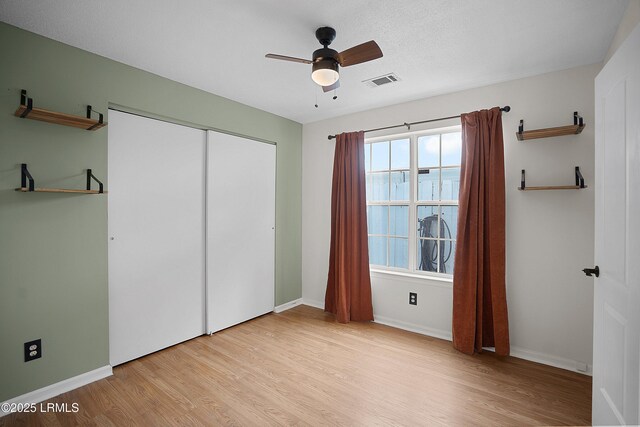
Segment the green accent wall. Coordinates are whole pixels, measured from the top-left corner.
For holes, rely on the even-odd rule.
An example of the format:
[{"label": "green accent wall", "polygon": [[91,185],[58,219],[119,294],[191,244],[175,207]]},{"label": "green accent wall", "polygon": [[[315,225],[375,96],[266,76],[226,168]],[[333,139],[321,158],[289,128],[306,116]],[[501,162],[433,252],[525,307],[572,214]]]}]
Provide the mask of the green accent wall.
[{"label": "green accent wall", "polygon": [[[107,248],[107,195],[85,195],[14,192],[20,181],[20,163],[27,163],[38,187],[84,188],[87,167],[109,187],[107,173],[107,127],[94,132],[15,117],[21,89],[27,89],[36,107],[84,116],[87,103],[100,112],[107,113],[109,105],[117,105],[155,117],[160,117],[277,143],[276,260],[276,305],[301,298],[301,175],[302,125],[289,120],[158,76],[5,24],[0,22],[0,232],[0,402],[109,364]],[[26,363],[23,358],[23,342],[42,338],[43,358]]]}]

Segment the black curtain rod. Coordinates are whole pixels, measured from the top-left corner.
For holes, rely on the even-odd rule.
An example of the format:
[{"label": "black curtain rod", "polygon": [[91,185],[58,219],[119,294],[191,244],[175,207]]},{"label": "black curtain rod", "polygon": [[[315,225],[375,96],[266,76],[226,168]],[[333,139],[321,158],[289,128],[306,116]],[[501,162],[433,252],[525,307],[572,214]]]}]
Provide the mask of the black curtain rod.
[{"label": "black curtain rod", "polygon": [[[457,115],[455,116],[445,117],[427,120],[396,125],[365,130],[364,133],[383,130],[390,129],[398,127],[406,126],[408,131],[410,130],[410,126],[420,124],[445,120],[457,118],[461,118],[461,115]],[[510,112],[510,106],[500,107],[500,111],[506,112]],[[337,135],[329,135],[328,140],[335,139]]]}]

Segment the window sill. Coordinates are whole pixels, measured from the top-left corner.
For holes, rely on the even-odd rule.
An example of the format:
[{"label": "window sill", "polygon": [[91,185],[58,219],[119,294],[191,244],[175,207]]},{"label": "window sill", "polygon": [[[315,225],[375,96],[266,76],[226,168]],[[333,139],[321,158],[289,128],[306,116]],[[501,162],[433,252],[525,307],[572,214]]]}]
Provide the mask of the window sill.
[{"label": "window sill", "polygon": [[408,278],[414,279],[418,279],[422,281],[433,282],[437,282],[433,285],[438,285],[446,287],[452,287],[453,278],[449,277],[431,276],[399,271],[370,268],[370,270],[372,277],[379,277],[392,276]]}]

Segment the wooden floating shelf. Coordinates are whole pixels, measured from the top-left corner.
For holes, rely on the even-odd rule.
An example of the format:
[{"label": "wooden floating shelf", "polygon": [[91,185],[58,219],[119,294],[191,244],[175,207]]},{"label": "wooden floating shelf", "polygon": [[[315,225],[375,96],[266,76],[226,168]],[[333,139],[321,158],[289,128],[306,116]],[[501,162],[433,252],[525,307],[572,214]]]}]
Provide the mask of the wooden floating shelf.
[{"label": "wooden floating shelf", "polygon": [[572,125],[550,128],[532,130],[520,132],[516,132],[517,138],[520,141],[543,138],[559,136],[572,135],[581,133],[585,126],[584,124],[582,125]]},{"label": "wooden floating shelf", "polygon": [[108,193],[105,191],[101,193],[97,190],[91,190],[69,189],[47,188],[36,188],[32,191],[27,187],[22,187],[14,189],[16,191],[28,193],[26,192],[34,192],[57,193],[64,193],[87,194],[103,194]]},{"label": "wooden floating shelf", "polygon": [[518,187],[518,190],[523,191],[547,190],[579,190],[585,188],[587,188],[586,184],[584,187],[576,186],[540,186],[528,187],[522,188]]},{"label": "wooden floating shelf", "polygon": [[553,190],[577,190],[587,188],[587,187],[584,183],[584,179],[580,171],[579,165],[574,168],[575,180],[575,185],[548,186],[526,186],[525,176],[525,172],[524,168],[521,172],[521,183],[519,188],[518,186],[518,190],[523,191]]},{"label": "wooden floating shelf", "polygon": [[29,111],[27,105],[20,105],[18,109],[15,111],[15,115],[19,117],[51,123],[67,126],[79,128],[87,130],[96,130],[107,125],[107,123],[100,123],[96,120],[74,115],[63,113],[50,111],[38,108],[34,108]]},{"label": "wooden floating shelf", "polygon": [[[103,183],[94,176],[91,169],[86,169],[86,189],[71,189],[49,188],[36,188],[34,179],[28,170],[27,164],[21,164],[21,186],[15,189],[15,191],[26,193],[35,192],[58,193],[90,194],[102,194],[106,193],[103,188]],[[93,180],[98,184],[99,188],[98,190],[91,190],[91,184]]]},{"label": "wooden floating shelf", "polygon": [[104,127],[108,124],[103,121],[103,114],[99,113],[99,119],[97,120],[90,118],[93,111],[90,105],[87,106],[87,112],[86,117],[57,112],[33,107],[33,98],[27,98],[27,94],[26,90],[21,90],[21,104],[15,112],[16,117],[25,118],[72,127],[93,131]]},{"label": "wooden floating shelf", "polygon": [[565,126],[524,131],[524,127],[523,120],[520,120],[519,129],[516,133],[517,139],[520,141],[552,137],[580,134],[586,125],[584,124],[583,119],[576,110],[573,116],[574,124]]}]

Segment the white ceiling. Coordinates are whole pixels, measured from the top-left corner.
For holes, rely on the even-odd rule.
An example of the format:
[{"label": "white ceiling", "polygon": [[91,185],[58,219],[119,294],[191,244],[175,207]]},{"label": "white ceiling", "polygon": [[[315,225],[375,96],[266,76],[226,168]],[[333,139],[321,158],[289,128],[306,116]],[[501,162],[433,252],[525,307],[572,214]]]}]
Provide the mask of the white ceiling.
[{"label": "white ceiling", "polygon": [[[16,26],[159,75],[302,123],[306,123],[368,109],[571,67],[602,62],[629,0],[325,0],[321,1],[275,0],[1,0],[0,20]],[[385,55],[382,59],[342,69],[337,101],[332,99],[333,93],[324,94],[310,79],[310,65],[265,59],[266,52],[310,59],[313,50],[321,47],[315,38],[315,28],[328,25],[336,28],[337,36],[331,47],[340,51],[372,39],[376,40]],[[401,78],[400,82],[376,88],[368,87],[361,81],[394,71]]]}]

